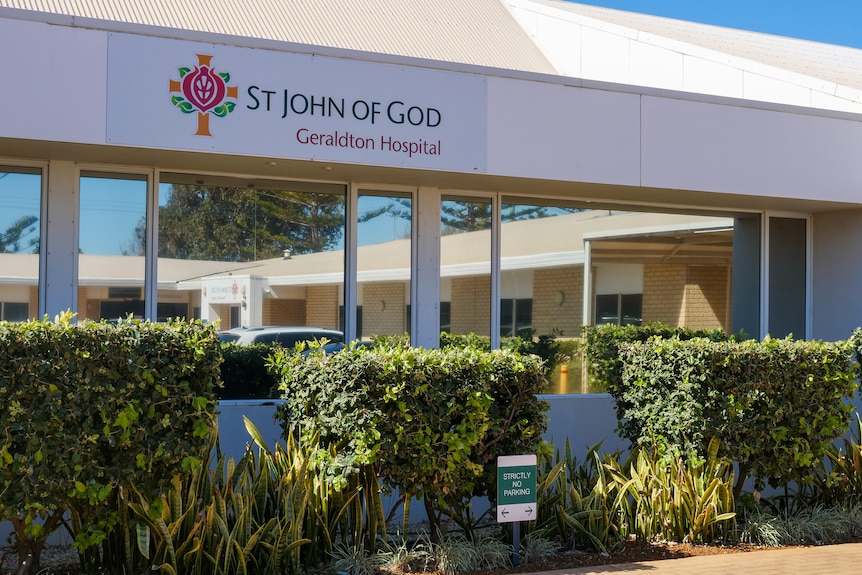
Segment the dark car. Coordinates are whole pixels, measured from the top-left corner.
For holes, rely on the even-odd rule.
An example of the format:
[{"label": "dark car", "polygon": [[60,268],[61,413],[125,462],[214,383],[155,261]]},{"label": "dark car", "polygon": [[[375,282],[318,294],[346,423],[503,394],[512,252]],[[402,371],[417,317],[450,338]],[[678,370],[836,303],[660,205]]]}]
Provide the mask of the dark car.
[{"label": "dark car", "polygon": [[257,326],[259,327],[239,328],[234,329],[218,334],[222,343],[233,343],[238,345],[265,344],[278,344],[284,347],[293,347],[297,342],[304,341],[326,340],[331,343],[342,343],[344,339],[343,333],[332,329],[310,326]]}]

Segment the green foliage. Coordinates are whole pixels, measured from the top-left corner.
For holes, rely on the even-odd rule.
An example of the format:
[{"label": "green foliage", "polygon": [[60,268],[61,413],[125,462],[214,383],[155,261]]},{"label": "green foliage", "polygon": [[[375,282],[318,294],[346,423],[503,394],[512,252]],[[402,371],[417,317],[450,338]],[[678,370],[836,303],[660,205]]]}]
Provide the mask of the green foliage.
[{"label": "green foliage", "polygon": [[[431,541],[425,533],[417,540],[409,543],[403,540],[396,546],[387,545],[373,552],[337,545],[332,554],[331,569],[351,575],[370,575],[381,572],[405,573],[410,572],[434,572],[450,575],[465,572],[497,569],[510,566],[510,560],[513,554],[513,547],[493,538],[473,539],[466,537],[463,533],[448,534],[436,541]],[[541,547],[541,543],[535,542],[533,548]]]},{"label": "green foliage", "polygon": [[791,513],[784,513],[776,515],[760,512],[752,513],[742,525],[740,531],[740,540],[754,544],[775,547],[783,545],[819,545],[843,542],[857,538],[862,534],[862,504],[858,502],[851,504],[828,507],[817,505]]},{"label": "green foliage", "polygon": [[845,436],[838,445],[834,443],[829,446],[824,460],[815,467],[811,480],[811,489],[814,501],[819,504],[830,506],[852,503],[862,500],[862,438],[862,418],[857,411],[855,415],[856,423],[853,435],[849,437]]},{"label": "green foliage", "polygon": [[626,532],[644,541],[660,540],[706,543],[712,542],[733,532],[735,513],[732,467],[718,456],[719,442],[714,438],[710,441],[704,461],[699,462],[677,456],[666,458],[660,457],[655,451],[643,446],[636,448],[625,463],[611,468],[618,503],[623,512]]},{"label": "green foliage", "polygon": [[436,562],[437,570],[444,575],[453,575],[460,572],[486,570],[490,570],[509,566],[513,548],[496,539],[488,539],[474,540],[458,534],[445,536],[439,542],[431,544],[431,554]]},{"label": "green foliage", "polygon": [[740,481],[750,473],[759,488],[767,479],[772,486],[787,486],[790,482],[803,480],[826,454],[832,442],[846,432],[851,408],[845,400],[852,396],[856,388],[852,346],[846,341],[833,343],[767,339],[760,343],[752,340],[740,342],[699,339],[684,341],[674,338],[621,345],[619,355],[624,367],[621,385],[612,387],[612,393],[617,401],[623,436],[635,443],[653,445],[686,456],[704,456],[712,434],[721,439],[722,455],[740,465]]},{"label": "green foliage", "polygon": [[[480,230],[489,229],[492,218],[491,203],[486,201],[473,202],[465,201],[448,200],[441,203],[441,217],[442,231],[444,235]],[[503,223],[508,222],[549,217],[561,214],[579,212],[582,208],[554,207],[518,204],[505,204],[500,215]],[[410,200],[394,198],[392,204],[360,214],[359,223],[367,222],[383,214],[393,217],[398,217],[410,221],[413,217],[413,212]]]},{"label": "green foliage", "polygon": [[559,545],[554,541],[546,537],[539,531],[530,531],[521,541],[520,549],[523,556],[523,560],[524,564],[530,564],[539,563],[550,558],[554,557],[559,550]]},{"label": "green foliage", "polygon": [[443,511],[469,529],[469,501],[475,496],[493,494],[496,478],[492,464],[498,455],[535,452],[542,447],[548,405],[535,397],[546,385],[540,359],[503,350],[488,352],[472,347],[426,350],[380,343],[373,348],[356,348],[329,355],[318,352],[300,355],[276,351],[272,363],[281,375],[285,402],[279,414],[284,429],[297,425],[302,443],[319,440],[323,449],[318,457],[330,462],[333,475],[349,476],[349,470],[360,465],[373,464],[386,490],[397,489],[406,500],[413,496],[424,498],[434,529]]},{"label": "green foliage", "polygon": [[[557,333],[543,334],[538,336],[531,332],[512,337],[502,337],[500,343],[502,349],[525,355],[535,355],[542,359],[546,372],[551,372],[559,363],[569,360],[573,357],[573,344],[557,338]],[[442,332],[440,339],[440,347],[444,349],[472,347],[486,351],[490,351],[490,338],[472,333],[459,335]]]},{"label": "green foliage", "polygon": [[213,388],[218,384],[219,342],[213,329],[196,322],[137,322],[72,324],[72,314],[64,314],[54,321],[0,322],[0,420],[4,421],[0,449],[0,515],[25,527],[15,535],[19,539],[47,537],[32,520],[71,508],[79,521],[75,544],[83,551],[103,541],[119,520],[116,506],[105,505],[118,491],[134,485],[143,492],[158,492],[179,469],[199,462],[188,454],[198,452],[212,424],[215,410]]},{"label": "green foliage", "polygon": [[621,382],[623,365],[619,353],[619,346],[626,343],[647,341],[654,338],[665,339],[675,338],[684,341],[696,338],[703,338],[713,341],[725,341],[729,339],[722,330],[698,330],[682,327],[676,328],[655,322],[643,326],[633,325],[620,326],[613,324],[605,324],[597,326],[584,326],[585,352],[591,386],[606,388],[610,394],[617,395]]},{"label": "green foliage", "polygon": [[356,549],[346,545],[335,545],[335,547],[331,553],[332,559],[331,567],[339,573],[345,573],[351,575],[374,575],[382,564],[383,560],[383,556],[378,553],[369,553],[364,548]]},{"label": "green foliage", "polygon": [[662,458],[644,446],[637,446],[625,461],[621,462],[618,453],[600,455],[598,444],[590,447],[583,464],[573,458],[567,441],[563,455],[557,453],[554,460],[546,456],[540,468],[540,481],[538,485],[538,519],[532,530],[565,540],[574,546],[607,552],[617,547],[626,536],[649,542],[660,538],[668,541],[710,543],[732,535],[735,516],[732,467],[718,457],[718,442],[714,440],[705,459],[697,462],[678,457]]},{"label": "green foliage", "polygon": [[227,399],[264,399],[277,398],[279,395],[277,378],[267,370],[268,358],[272,351],[272,346],[265,344],[239,345],[230,343],[222,345],[223,362],[221,366],[221,377],[224,387],[216,391],[218,400]]},{"label": "green foliage", "polygon": [[579,548],[587,548],[606,553],[621,543],[620,528],[621,511],[613,489],[614,485],[608,471],[610,463],[617,454],[601,457],[598,451],[600,445],[594,445],[587,452],[584,463],[580,463],[573,457],[570,445],[567,439],[562,457],[557,453],[555,462],[546,456],[539,471],[540,481],[537,486],[538,519],[534,529],[562,539]]},{"label": "green foliage", "polygon": [[[133,565],[145,565],[162,573],[187,575],[280,574],[300,573],[300,550],[311,542],[303,537],[305,515],[308,510],[308,490],[313,481],[308,471],[308,460],[296,452],[278,447],[272,452],[262,446],[259,457],[249,448],[237,464],[220,454],[215,431],[211,437],[209,464],[189,473],[175,475],[164,495],[149,497],[137,491],[129,505],[134,517],[129,530],[134,529],[136,545],[131,551],[136,560]],[[247,421],[247,425],[257,443],[260,439],[260,433]]]},{"label": "green foliage", "polygon": [[[342,236],[344,225],[344,197],[333,194],[266,189],[218,187],[193,184],[173,184],[166,204],[159,207],[159,257],[224,261],[251,261],[282,256],[284,250],[289,249],[295,254],[317,252],[332,248]],[[142,220],[135,229],[135,244],[139,249],[143,247],[146,227]],[[231,104],[214,113],[225,115],[230,112]]]},{"label": "green foliage", "polygon": [[775,516],[756,513],[746,517],[739,529],[739,540],[743,542],[761,546],[774,547],[778,547],[785,541],[789,540],[789,536],[780,519]]}]

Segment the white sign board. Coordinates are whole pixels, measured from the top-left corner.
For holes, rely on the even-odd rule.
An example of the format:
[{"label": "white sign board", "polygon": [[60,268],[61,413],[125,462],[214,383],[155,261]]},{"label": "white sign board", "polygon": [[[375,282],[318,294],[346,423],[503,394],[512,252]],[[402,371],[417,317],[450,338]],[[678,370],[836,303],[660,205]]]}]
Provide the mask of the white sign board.
[{"label": "white sign board", "polygon": [[487,80],[477,75],[296,53],[111,33],[108,46],[107,141],[114,144],[228,153],[269,157],[471,172],[487,171]]},{"label": "white sign board", "polygon": [[535,520],[537,512],[537,498],[536,491],[537,457],[533,455],[499,456],[497,460],[497,519],[498,523]]}]

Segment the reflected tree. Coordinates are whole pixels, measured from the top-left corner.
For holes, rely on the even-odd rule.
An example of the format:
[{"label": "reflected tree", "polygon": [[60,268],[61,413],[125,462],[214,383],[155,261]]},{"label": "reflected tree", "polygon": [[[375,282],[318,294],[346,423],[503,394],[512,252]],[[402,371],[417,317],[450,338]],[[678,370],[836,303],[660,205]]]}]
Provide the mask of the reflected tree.
[{"label": "reflected tree", "polygon": [[23,216],[15,221],[4,231],[0,235],[0,253],[39,253],[39,239],[37,227],[38,217],[32,216]]},{"label": "reflected tree", "polygon": [[[486,201],[462,201],[448,200],[441,203],[441,233],[445,235],[489,229],[492,221],[492,214],[491,203]],[[578,208],[514,204],[504,204],[501,211],[501,221],[504,223],[516,221],[549,217],[582,211]],[[360,223],[366,222],[385,214],[403,219],[410,220],[412,215],[410,200],[400,199],[395,198],[393,204],[364,212],[359,218]]]},{"label": "reflected tree", "polygon": [[[40,219],[36,216],[30,215],[28,216],[23,216],[12,222],[0,235],[0,253],[39,253],[39,233],[36,225]],[[10,172],[0,172],[0,180],[10,175]]]},{"label": "reflected tree", "polygon": [[[227,261],[253,261],[283,256],[285,249],[297,254],[318,252],[337,247],[343,236],[344,216],[344,198],[338,195],[288,191],[175,184],[166,203],[159,211],[159,257],[186,259]],[[143,253],[146,223],[142,220],[136,228],[133,249]]]}]

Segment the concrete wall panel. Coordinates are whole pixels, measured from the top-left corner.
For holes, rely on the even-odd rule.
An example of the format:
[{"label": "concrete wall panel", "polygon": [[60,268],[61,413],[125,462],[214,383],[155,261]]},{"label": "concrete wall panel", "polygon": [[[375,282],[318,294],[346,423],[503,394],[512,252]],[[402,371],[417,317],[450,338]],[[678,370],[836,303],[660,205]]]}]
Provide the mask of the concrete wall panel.
[{"label": "concrete wall panel", "polygon": [[105,138],[106,114],[107,52],[107,32],[21,21],[0,19],[0,73],[5,85],[0,92],[0,136],[33,139],[49,139],[87,143],[103,143]]}]

